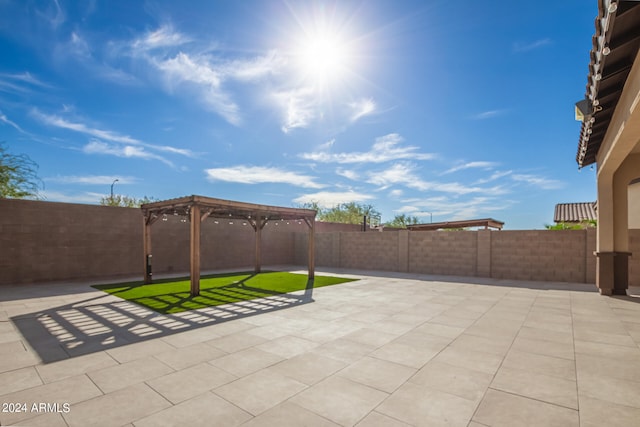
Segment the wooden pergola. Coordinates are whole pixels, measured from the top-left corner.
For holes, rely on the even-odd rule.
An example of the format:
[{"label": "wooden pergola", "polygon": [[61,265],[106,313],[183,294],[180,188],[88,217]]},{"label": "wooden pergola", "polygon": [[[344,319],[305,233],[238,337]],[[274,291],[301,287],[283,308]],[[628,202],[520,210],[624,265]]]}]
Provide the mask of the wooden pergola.
[{"label": "wooden pergola", "polygon": [[262,230],[269,220],[288,220],[303,221],[309,226],[308,253],[308,279],[314,279],[314,260],[315,210],[269,206],[194,195],[145,204],[141,206],[144,222],[143,240],[144,260],[144,283],[151,283],[152,279],[150,266],[151,250],[151,225],[165,215],[181,215],[188,218],[190,222],[190,290],[192,297],[200,294],[200,244],[201,222],[209,218],[241,219],[247,221],[253,228],[255,232],[255,272],[259,273],[261,269],[261,248]]},{"label": "wooden pergola", "polygon": [[422,224],[408,225],[407,229],[411,231],[433,231],[443,229],[455,229],[471,227],[482,227],[486,230],[490,228],[501,230],[505,223],[491,218],[486,219],[480,219],[456,221],[441,222]]}]

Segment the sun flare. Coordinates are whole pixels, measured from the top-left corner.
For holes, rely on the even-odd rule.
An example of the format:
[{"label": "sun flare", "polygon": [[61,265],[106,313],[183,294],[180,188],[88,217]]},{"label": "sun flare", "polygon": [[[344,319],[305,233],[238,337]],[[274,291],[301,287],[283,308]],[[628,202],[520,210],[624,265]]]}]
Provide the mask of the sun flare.
[{"label": "sun flare", "polygon": [[350,57],[348,44],[337,36],[327,32],[321,32],[307,37],[302,40],[299,45],[295,56],[301,73],[306,77],[325,84],[340,79],[344,73],[350,66],[349,61]]}]

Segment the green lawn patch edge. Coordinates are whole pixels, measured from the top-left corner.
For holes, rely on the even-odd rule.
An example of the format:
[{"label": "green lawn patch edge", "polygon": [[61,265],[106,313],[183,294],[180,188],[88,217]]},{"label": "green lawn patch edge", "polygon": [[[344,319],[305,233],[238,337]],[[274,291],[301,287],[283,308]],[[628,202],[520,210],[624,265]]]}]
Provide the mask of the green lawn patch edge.
[{"label": "green lawn patch edge", "polygon": [[[132,302],[162,314],[170,314],[203,308],[258,299],[307,289],[308,279],[306,274],[272,271],[267,271],[256,274],[252,272],[241,272],[214,274],[202,276],[200,282],[200,296],[190,297],[190,278],[186,277],[154,280],[154,283],[145,285],[142,281],[97,285],[92,285],[92,287],[125,300]],[[314,288],[334,285],[359,280],[330,276],[315,276],[313,284]]]}]

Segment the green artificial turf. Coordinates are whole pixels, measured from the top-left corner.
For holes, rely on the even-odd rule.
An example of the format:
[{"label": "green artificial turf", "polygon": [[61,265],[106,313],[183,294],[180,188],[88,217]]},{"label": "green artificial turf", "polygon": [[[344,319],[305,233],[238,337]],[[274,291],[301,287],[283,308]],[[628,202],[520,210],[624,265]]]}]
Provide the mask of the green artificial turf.
[{"label": "green artificial turf", "polygon": [[[200,277],[200,296],[190,297],[190,279],[186,278],[155,280],[154,283],[145,285],[141,282],[135,282],[92,286],[95,288],[156,311],[163,314],[173,313],[213,306],[250,300],[307,289],[308,279],[307,275],[284,272],[264,272],[257,274],[248,272],[244,273],[219,274]],[[313,287],[320,287],[338,284],[357,280],[326,276],[315,276]]]}]

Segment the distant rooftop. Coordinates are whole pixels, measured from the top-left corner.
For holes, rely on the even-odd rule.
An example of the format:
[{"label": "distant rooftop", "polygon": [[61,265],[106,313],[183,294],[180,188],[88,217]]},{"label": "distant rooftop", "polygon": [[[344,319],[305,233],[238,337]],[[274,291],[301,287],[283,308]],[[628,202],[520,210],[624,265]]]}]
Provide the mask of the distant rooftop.
[{"label": "distant rooftop", "polygon": [[456,221],[452,221],[432,223],[409,225],[406,227],[411,231],[425,231],[445,229],[456,229],[474,227],[482,227],[485,229],[493,228],[499,230],[503,229],[504,222],[490,218],[485,219],[480,219]]},{"label": "distant rooftop", "polygon": [[559,223],[575,223],[597,219],[597,202],[585,202],[583,203],[567,203],[557,204],[555,207],[554,222]]}]

